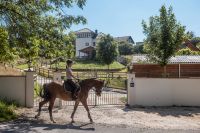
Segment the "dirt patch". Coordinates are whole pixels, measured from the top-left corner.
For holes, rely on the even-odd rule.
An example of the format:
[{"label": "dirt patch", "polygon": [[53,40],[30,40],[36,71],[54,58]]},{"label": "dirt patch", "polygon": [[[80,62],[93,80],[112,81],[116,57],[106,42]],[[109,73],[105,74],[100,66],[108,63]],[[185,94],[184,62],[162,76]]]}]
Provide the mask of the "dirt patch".
[{"label": "dirt patch", "polygon": [[[161,108],[134,108],[130,109],[123,107],[117,107],[109,106],[111,107],[106,106],[104,107],[100,106],[98,107],[90,107],[91,114],[96,124],[106,124],[118,126],[123,127],[138,127],[142,128],[165,129],[182,129],[186,130],[191,129],[195,130],[196,129],[200,129],[200,108],[177,107]],[[71,121],[70,116],[73,109],[73,107],[72,106],[68,106],[62,109],[54,108],[53,113],[54,118],[58,125],[59,124],[68,123]],[[22,114],[22,116],[30,120],[34,120],[35,122],[34,115],[37,114],[37,108],[30,109],[22,108],[17,110],[18,113]],[[86,111],[85,110],[82,106],[80,106],[77,111],[75,115],[75,121],[80,122],[89,122]],[[44,107],[41,116],[37,121],[39,122],[50,123],[47,107]]]},{"label": "dirt patch", "polygon": [[5,67],[1,65],[0,66],[0,75],[14,75],[19,76],[17,75],[22,75],[22,71],[21,73],[19,70],[9,67]]}]

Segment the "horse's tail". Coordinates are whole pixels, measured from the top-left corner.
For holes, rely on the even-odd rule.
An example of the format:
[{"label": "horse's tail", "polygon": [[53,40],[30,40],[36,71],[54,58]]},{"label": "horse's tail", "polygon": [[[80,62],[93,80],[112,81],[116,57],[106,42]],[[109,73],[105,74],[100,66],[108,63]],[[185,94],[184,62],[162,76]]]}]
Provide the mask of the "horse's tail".
[{"label": "horse's tail", "polygon": [[48,87],[47,84],[44,84],[42,89],[40,91],[40,97],[45,99],[49,99],[50,98],[50,94],[47,87]]}]

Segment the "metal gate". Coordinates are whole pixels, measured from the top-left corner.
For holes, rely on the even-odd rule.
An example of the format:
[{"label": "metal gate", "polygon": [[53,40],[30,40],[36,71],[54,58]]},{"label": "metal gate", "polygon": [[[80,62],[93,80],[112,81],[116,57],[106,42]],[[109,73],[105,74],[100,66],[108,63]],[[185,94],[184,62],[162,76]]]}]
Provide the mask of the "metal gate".
[{"label": "metal gate", "polygon": [[[126,78],[122,77],[112,76],[115,74],[112,74],[111,83],[108,87],[104,87],[102,93],[100,97],[96,96],[95,92],[91,89],[87,100],[89,106],[106,105],[122,105],[126,104],[127,95],[126,86]],[[42,99],[36,94],[39,94],[39,90],[42,88],[43,84],[52,82],[52,76],[44,77],[45,74],[40,74],[35,77],[34,90],[34,106],[38,106],[40,101],[42,101]],[[91,78],[97,75],[97,74],[86,72],[88,73],[79,73],[78,77],[81,79]],[[74,101],[63,101],[62,99],[62,106],[72,106],[74,105]],[[115,85],[122,85],[122,89],[117,86]],[[97,77],[100,79],[104,78],[102,75],[101,77]],[[120,84],[115,83],[117,82],[120,82]],[[40,76],[41,75],[43,76]]]}]

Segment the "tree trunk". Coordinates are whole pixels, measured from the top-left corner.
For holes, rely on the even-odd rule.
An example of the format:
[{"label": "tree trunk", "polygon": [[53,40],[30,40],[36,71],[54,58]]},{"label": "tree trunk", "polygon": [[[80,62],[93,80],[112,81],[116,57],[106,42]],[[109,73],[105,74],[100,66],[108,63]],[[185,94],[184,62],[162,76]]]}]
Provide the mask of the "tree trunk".
[{"label": "tree trunk", "polygon": [[108,64],[107,76],[107,85],[111,84],[110,83],[110,81],[109,76],[110,78],[109,71],[109,66]]}]

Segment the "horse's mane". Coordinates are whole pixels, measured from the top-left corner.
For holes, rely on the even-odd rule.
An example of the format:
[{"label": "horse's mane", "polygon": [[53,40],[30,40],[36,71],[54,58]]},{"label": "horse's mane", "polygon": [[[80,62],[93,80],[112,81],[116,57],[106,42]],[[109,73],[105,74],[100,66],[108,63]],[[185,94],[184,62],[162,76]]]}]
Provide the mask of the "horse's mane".
[{"label": "horse's mane", "polygon": [[85,83],[93,81],[101,81],[96,78],[89,78],[87,79],[82,80],[78,83],[81,85],[83,85]]}]

